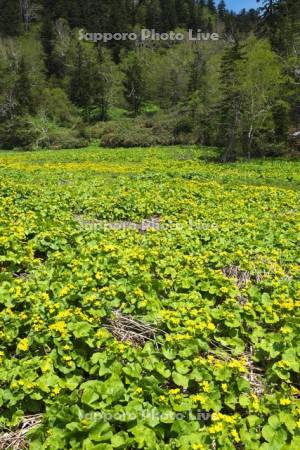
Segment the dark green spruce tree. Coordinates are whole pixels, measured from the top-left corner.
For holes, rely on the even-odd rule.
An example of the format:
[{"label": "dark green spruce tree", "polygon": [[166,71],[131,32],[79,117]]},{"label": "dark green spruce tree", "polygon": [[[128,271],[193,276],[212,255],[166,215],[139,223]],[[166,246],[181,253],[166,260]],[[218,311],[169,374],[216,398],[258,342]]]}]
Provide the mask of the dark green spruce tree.
[{"label": "dark green spruce tree", "polygon": [[22,116],[28,114],[34,114],[35,111],[34,98],[32,90],[32,84],[30,80],[29,73],[29,69],[27,65],[26,61],[24,57],[22,57],[19,63],[17,71],[17,79],[15,84],[14,93],[16,105],[15,110],[15,114],[18,116]]},{"label": "dark green spruce tree", "polygon": [[6,37],[7,36],[14,36],[19,34],[22,30],[22,19],[20,11],[20,7],[19,0],[0,0],[0,36]]},{"label": "dark green spruce tree", "polygon": [[217,8],[218,16],[221,20],[224,20],[226,13],[226,4],[224,0],[221,0],[220,3],[219,3]]},{"label": "dark green spruce tree", "polygon": [[164,31],[174,30],[178,25],[178,17],[177,19],[175,0],[161,0],[160,3],[161,3],[162,19],[162,27]]},{"label": "dark green spruce tree", "polygon": [[210,11],[210,12],[215,13],[216,11],[215,1],[213,0],[208,0],[207,2],[207,6]]},{"label": "dark green spruce tree", "polygon": [[258,0],[258,2],[261,6],[261,13],[260,28],[261,32],[269,38],[272,45],[273,49],[284,56],[291,54],[295,49],[294,44],[300,34],[300,0]]},{"label": "dark green spruce tree", "polygon": [[242,135],[241,130],[242,96],[240,90],[238,75],[238,64],[243,58],[241,45],[236,41],[233,45],[226,49],[221,63],[222,100],[219,106],[219,128],[220,132],[219,141],[219,145],[223,148],[222,159],[223,163],[236,158],[241,150]]},{"label": "dark green spruce tree", "polygon": [[159,0],[148,0],[145,5],[145,22],[146,28],[150,29],[154,29],[158,31],[162,30],[162,11],[161,9]]},{"label": "dark green spruce tree", "polygon": [[70,84],[70,98],[73,103],[77,106],[83,110],[84,117],[87,121],[91,121],[90,120],[92,89],[91,68],[91,64],[88,58],[87,58],[82,44],[78,42],[76,49],[76,53],[74,65],[74,69],[71,77]]},{"label": "dark green spruce tree", "polygon": [[125,65],[123,71],[125,77],[123,82],[124,90],[124,95],[133,114],[137,116],[141,109],[144,99],[145,89],[145,85],[143,77],[143,66],[136,53],[131,53],[128,57]]}]

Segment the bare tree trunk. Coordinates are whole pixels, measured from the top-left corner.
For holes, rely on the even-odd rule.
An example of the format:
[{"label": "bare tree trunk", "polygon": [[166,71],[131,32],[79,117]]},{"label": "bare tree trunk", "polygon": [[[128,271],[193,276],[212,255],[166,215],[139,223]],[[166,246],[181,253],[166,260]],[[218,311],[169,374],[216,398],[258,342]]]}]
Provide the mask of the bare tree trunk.
[{"label": "bare tree trunk", "polygon": [[30,25],[32,21],[38,18],[38,14],[41,9],[41,6],[37,4],[31,2],[31,0],[19,0],[20,10],[23,21],[24,22],[25,32],[28,32],[29,28]]}]

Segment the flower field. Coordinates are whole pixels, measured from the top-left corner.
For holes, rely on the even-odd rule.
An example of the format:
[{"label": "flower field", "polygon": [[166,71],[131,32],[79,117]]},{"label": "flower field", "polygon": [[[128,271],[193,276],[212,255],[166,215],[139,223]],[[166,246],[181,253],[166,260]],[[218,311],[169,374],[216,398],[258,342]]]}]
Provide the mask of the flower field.
[{"label": "flower field", "polygon": [[[0,448],[7,448],[15,437],[22,446],[27,441],[30,449],[67,449],[104,450],[115,449],[188,450],[225,449],[299,450],[300,446],[300,343],[299,210],[300,162],[270,160],[222,165],[204,159],[205,152],[197,148],[177,148],[113,150],[91,148],[75,151],[1,152],[0,161]],[[35,416],[37,426],[29,427],[26,436],[20,436],[20,426]]]}]

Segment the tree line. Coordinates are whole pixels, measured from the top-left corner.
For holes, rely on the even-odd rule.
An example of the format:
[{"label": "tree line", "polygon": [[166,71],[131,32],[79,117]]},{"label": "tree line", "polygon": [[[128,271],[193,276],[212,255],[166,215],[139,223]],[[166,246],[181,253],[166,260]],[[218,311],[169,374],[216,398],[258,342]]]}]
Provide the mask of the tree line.
[{"label": "tree line", "polygon": [[[96,138],[109,144],[130,145],[146,145],[154,143],[196,143],[223,148],[222,159],[226,161],[241,156],[281,154],[288,148],[289,134],[299,126],[300,40],[300,0],[265,0],[258,2],[258,10],[242,11],[238,14],[228,11],[224,0],[217,4],[212,0],[96,0],[62,1],[0,0],[0,148],[65,147],[82,146]],[[220,35],[220,41],[194,42],[185,41],[179,42],[150,41],[143,44],[129,40],[92,43],[79,40],[79,29],[89,32],[137,32],[143,28],[154,29],[158,32],[193,30],[216,32]]]}]

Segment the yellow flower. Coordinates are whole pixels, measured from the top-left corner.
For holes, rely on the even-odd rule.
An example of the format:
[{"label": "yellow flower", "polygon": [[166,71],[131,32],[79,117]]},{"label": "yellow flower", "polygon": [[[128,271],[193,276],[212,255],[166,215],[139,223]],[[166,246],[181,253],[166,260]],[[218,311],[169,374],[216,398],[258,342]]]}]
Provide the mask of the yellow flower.
[{"label": "yellow flower", "polygon": [[289,362],[284,360],[282,360],[278,362],[277,365],[282,368],[289,367]]},{"label": "yellow flower", "polygon": [[18,381],[15,380],[14,382],[13,380],[10,386],[12,390],[14,390],[18,388],[19,386]]},{"label": "yellow flower", "polygon": [[169,319],[171,323],[173,323],[175,325],[179,325],[180,321],[180,318],[172,317],[174,318],[171,318]]},{"label": "yellow flower", "polygon": [[137,387],[135,391],[137,394],[141,394],[143,392],[143,388],[139,387],[138,388]]},{"label": "yellow flower", "polygon": [[50,325],[49,328],[51,330],[56,331],[62,334],[63,335],[65,335],[67,331],[66,324],[64,321],[59,321],[55,323]]},{"label": "yellow flower", "polygon": [[139,305],[140,307],[144,307],[147,306],[148,303],[147,300],[144,300],[140,302]]},{"label": "yellow flower", "polygon": [[228,293],[229,289],[226,287],[221,287],[220,291],[223,293]]},{"label": "yellow flower", "polygon": [[67,309],[66,310],[60,311],[57,316],[57,319],[61,319],[71,317],[73,314],[71,310]]},{"label": "yellow flower", "polygon": [[98,329],[96,333],[96,337],[99,339],[109,338],[111,336],[109,332],[107,331],[109,330],[103,329]]},{"label": "yellow flower", "polygon": [[119,351],[122,353],[126,350],[126,344],[122,343],[119,343],[118,346]]},{"label": "yellow flower", "polygon": [[228,367],[233,368],[235,368],[239,370],[239,372],[243,373],[247,372],[247,370],[244,366],[244,361],[241,361],[233,360],[228,363]]},{"label": "yellow flower", "polygon": [[44,361],[40,367],[42,372],[42,373],[46,373],[46,372],[50,371],[51,367],[51,363],[48,359],[47,361]]},{"label": "yellow flower", "polygon": [[281,400],[280,398],[280,405],[286,406],[287,405],[291,404],[291,400],[282,398]]},{"label": "yellow flower", "polygon": [[136,288],[134,292],[135,295],[141,297],[145,296],[144,295],[143,291],[139,288]]},{"label": "yellow flower", "polygon": [[221,385],[222,389],[224,392],[228,392],[228,384],[226,383],[222,383]]},{"label": "yellow flower", "polygon": [[208,428],[208,432],[211,434],[215,434],[219,432],[223,431],[224,427],[224,424],[220,422],[218,423],[217,423]]},{"label": "yellow flower", "polygon": [[27,319],[28,316],[27,315],[25,312],[21,312],[19,315],[20,320],[24,320]]},{"label": "yellow flower", "polygon": [[16,298],[20,298],[21,296],[21,289],[18,285],[16,288],[16,290],[15,294]]},{"label": "yellow flower", "polygon": [[61,389],[62,388],[57,387],[54,387],[52,390],[52,394],[54,395],[58,395],[60,393]]},{"label": "yellow flower", "polygon": [[292,395],[298,395],[300,394],[300,390],[297,388],[293,386],[291,386],[291,391]]},{"label": "yellow flower", "polygon": [[208,381],[204,381],[199,383],[202,388],[204,392],[209,392],[210,390],[210,385]]},{"label": "yellow flower", "polygon": [[235,429],[231,431],[231,435],[233,436],[235,442],[238,443],[239,443],[241,439],[240,438],[238,433]]},{"label": "yellow flower", "polygon": [[174,388],[176,389],[171,389],[169,390],[169,394],[174,395],[175,395],[181,392],[179,388]]},{"label": "yellow flower", "polygon": [[204,405],[206,401],[205,396],[202,394],[195,394],[197,395],[193,395],[191,398],[194,403],[200,402],[202,406],[203,405]]},{"label": "yellow flower", "polygon": [[29,348],[29,343],[28,338],[24,338],[23,340],[22,338],[18,344],[17,348],[22,351],[27,351]]},{"label": "yellow flower", "polygon": [[61,290],[59,294],[60,297],[64,297],[65,296],[72,290],[74,286],[70,284],[69,284],[65,286],[61,289]]},{"label": "yellow flower", "polygon": [[201,444],[192,444],[191,448],[193,449],[191,450],[205,450],[205,447]]},{"label": "yellow flower", "polygon": [[284,334],[290,334],[292,331],[293,330],[289,327],[283,327],[279,330]]}]

